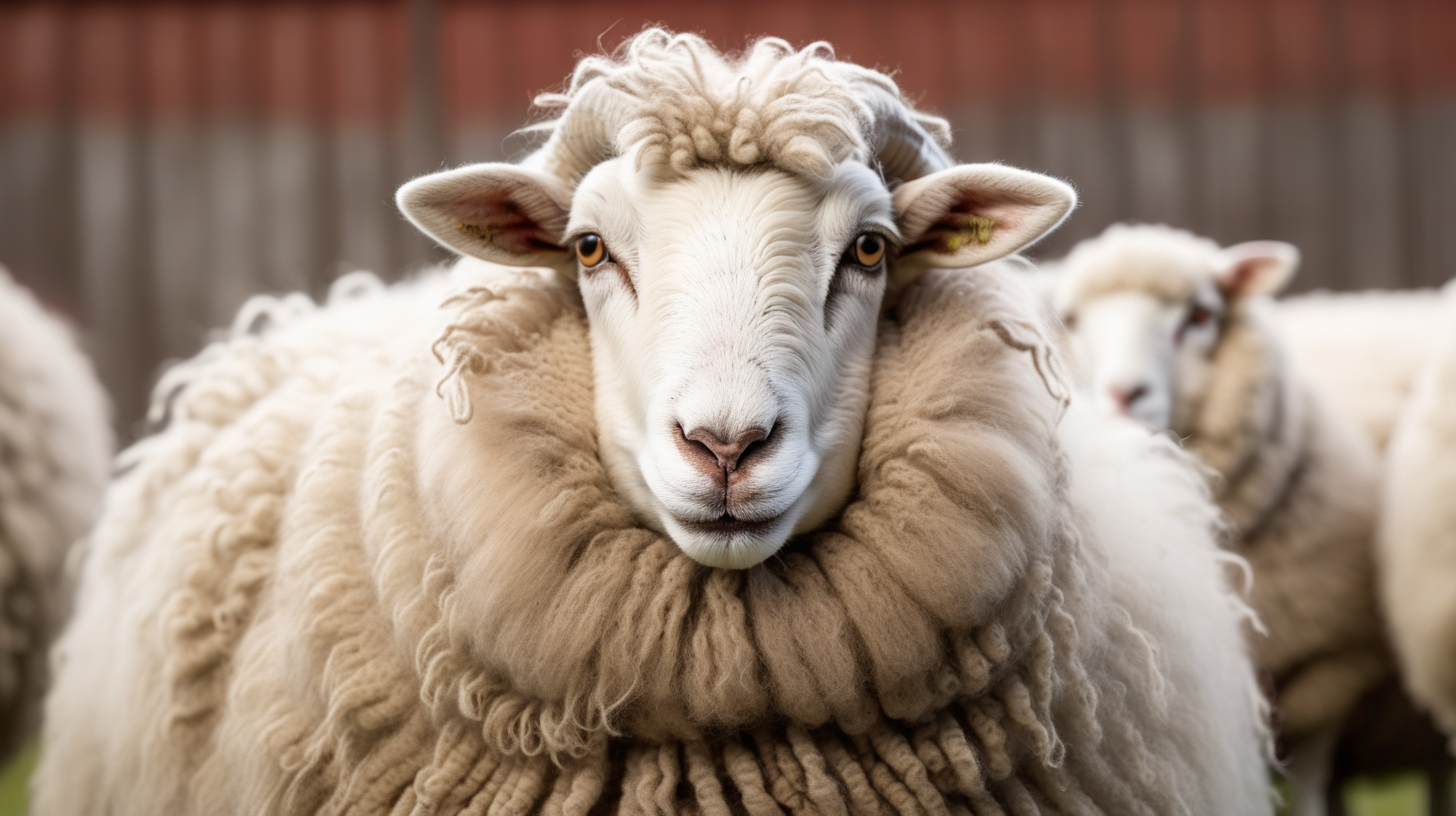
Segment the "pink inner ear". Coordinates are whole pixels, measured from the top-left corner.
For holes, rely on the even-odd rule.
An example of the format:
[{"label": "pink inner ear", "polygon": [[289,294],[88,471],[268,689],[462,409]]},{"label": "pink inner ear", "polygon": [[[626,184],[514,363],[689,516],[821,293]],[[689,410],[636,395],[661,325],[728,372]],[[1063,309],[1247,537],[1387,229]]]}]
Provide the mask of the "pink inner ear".
[{"label": "pink inner ear", "polygon": [[971,246],[983,246],[992,242],[999,233],[1015,231],[1020,224],[1023,214],[1023,206],[989,196],[966,193],[925,231],[917,242],[905,251],[909,252],[929,247],[940,253],[953,253]]},{"label": "pink inner ear", "polygon": [[1232,300],[1243,296],[1251,287],[1264,259],[1250,258],[1239,261],[1219,279],[1219,287],[1226,298]]},{"label": "pink inner ear", "polygon": [[479,192],[451,203],[445,207],[446,212],[461,225],[458,229],[513,254],[525,254],[544,251],[564,251],[559,242],[559,237],[532,217],[518,199],[525,190],[506,188]]}]

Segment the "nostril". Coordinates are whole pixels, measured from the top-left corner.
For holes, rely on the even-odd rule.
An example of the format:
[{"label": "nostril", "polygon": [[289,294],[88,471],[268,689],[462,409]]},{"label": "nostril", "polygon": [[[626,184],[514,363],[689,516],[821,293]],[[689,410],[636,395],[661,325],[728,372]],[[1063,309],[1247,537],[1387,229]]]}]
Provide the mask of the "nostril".
[{"label": "nostril", "polygon": [[705,474],[720,480],[725,478],[724,470],[718,463],[718,457],[709,446],[698,440],[690,438],[684,432],[680,424],[674,424],[674,441],[682,457],[696,469]]},{"label": "nostril", "polygon": [[711,430],[704,428],[697,429],[685,435],[687,439],[706,447],[714,456],[719,467],[730,473],[736,469],[741,458],[750,445],[767,438],[768,432],[762,428],[755,427],[742,432],[730,440],[725,440]]},{"label": "nostril", "polygon": [[727,440],[711,429],[697,428],[685,432],[680,423],[674,427],[675,441],[682,456],[697,469],[721,481],[744,465],[769,437],[770,430],[760,427],[749,428]]},{"label": "nostril", "polygon": [[1126,413],[1131,409],[1132,405],[1148,396],[1149,392],[1148,386],[1142,382],[1129,388],[1113,387],[1109,388],[1109,394],[1122,412]]}]

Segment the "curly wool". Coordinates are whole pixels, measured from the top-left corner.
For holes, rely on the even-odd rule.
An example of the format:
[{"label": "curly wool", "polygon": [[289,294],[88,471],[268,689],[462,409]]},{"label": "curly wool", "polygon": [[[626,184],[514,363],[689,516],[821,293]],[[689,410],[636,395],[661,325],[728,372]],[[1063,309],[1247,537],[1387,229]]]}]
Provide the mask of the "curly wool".
[{"label": "curly wool", "polygon": [[564,93],[538,95],[536,105],[556,117],[527,130],[551,134],[541,152],[526,161],[575,182],[608,156],[636,154],[637,166],[662,165],[681,172],[702,164],[748,166],[764,163],[811,178],[827,178],[837,164],[850,159],[870,164],[883,151],[886,140],[912,122],[927,138],[914,140],[914,147],[949,167],[950,126],[943,119],[916,111],[888,75],[837,59],[829,43],[817,42],[797,51],[780,38],[760,38],[739,58],[723,55],[702,37],[650,28],[625,42],[614,57],[592,56],[580,60]]},{"label": "curly wool", "polygon": [[100,499],[108,475],[112,446],[107,400],[93,370],[67,327],[51,316],[0,267],[0,758],[7,756],[39,725],[40,702],[46,678],[45,651],[62,617],[61,572],[69,547],[89,529],[100,509]]},{"label": "curly wool", "polygon": [[[36,791],[36,813],[109,812],[432,813],[524,812],[815,813],[1266,813],[1251,675],[1211,534],[1213,515],[1196,474],[1165,443],[1100,436],[1076,404],[1067,415],[1032,298],[991,272],[928,272],[881,327],[857,498],[835,523],[750,571],[705,569],[639,523],[612,490],[596,454],[587,323],[575,289],[549,273],[505,272],[462,262],[448,295],[441,279],[348,299],[216,346],[177,374],[169,427],[136,451],[86,567],[87,596],[62,646]],[[1126,507],[1151,493],[1169,499],[1165,516],[1131,522]],[[1147,489],[1123,494],[1094,477],[1109,467]],[[469,401],[474,417],[461,426],[436,394]],[[404,336],[380,337],[378,325],[400,326]]]}]

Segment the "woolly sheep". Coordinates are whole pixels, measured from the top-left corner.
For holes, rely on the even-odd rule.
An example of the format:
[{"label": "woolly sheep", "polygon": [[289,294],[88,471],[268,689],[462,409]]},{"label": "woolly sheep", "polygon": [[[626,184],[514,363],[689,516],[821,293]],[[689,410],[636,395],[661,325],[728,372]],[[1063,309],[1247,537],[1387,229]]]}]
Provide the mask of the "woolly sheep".
[{"label": "woolly sheep", "polygon": [[1369,432],[1382,452],[1386,447],[1398,416],[1448,317],[1436,290],[1337,292],[1319,291],[1279,299],[1272,310],[1273,322],[1301,373],[1341,410]]},{"label": "woolly sheep", "polygon": [[1073,204],[1070,189],[1052,180],[994,165],[950,166],[942,121],[914,112],[888,77],[836,60],[824,43],[796,51],[772,38],[729,60],[698,38],[648,30],[616,56],[579,64],[543,148],[521,165],[482,165],[423,178],[400,192],[404,212],[448,245],[525,271],[472,259],[392,290],[351,280],[323,306],[256,300],[233,333],[163,382],[171,424],[133,450],[88,557],[81,608],[60,646],[35,797],[36,813],[566,813],[1125,813],[1268,814],[1260,702],[1214,531],[1217,514],[1200,476],[1171,444],[1103,421],[1067,395],[1046,312],[1006,255],[1051,228]]},{"label": "woolly sheep", "polygon": [[7,756],[37,728],[46,674],[45,652],[52,634],[58,629],[63,606],[60,584],[65,557],[72,543],[89,529],[97,514],[108,472],[112,444],[106,398],[90,365],[66,326],[48,313],[0,267],[0,756]]},{"label": "woolly sheep", "polygon": [[1070,330],[1069,344],[1088,388],[1105,414],[1129,416],[1157,430],[1168,430],[1213,471],[1216,496],[1238,534],[1237,550],[1252,565],[1252,604],[1268,632],[1254,640],[1255,662],[1271,681],[1280,733],[1291,750],[1291,775],[1300,812],[1320,812],[1330,753],[1342,721],[1360,698],[1388,675],[1389,667],[1374,591],[1372,540],[1377,511],[1379,460],[1371,440],[1306,382],[1270,321],[1271,299],[1296,271],[1298,252],[1279,242],[1254,242],[1226,248],[1183,231],[1156,225],[1113,225],[1100,236],[1077,245],[1057,267],[1056,303]]},{"label": "woolly sheep", "polygon": [[1379,537],[1382,599],[1407,688],[1417,701],[1432,712],[1447,734],[1456,734],[1456,634],[1456,605],[1452,599],[1452,575],[1456,570],[1456,424],[1456,286],[1447,285],[1444,329],[1397,423],[1389,446]]}]

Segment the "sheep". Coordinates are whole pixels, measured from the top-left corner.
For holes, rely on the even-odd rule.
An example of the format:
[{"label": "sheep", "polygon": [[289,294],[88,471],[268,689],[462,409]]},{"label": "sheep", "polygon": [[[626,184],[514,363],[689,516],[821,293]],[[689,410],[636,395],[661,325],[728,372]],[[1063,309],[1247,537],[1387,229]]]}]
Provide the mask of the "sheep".
[{"label": "sheep", "polygon": [[1300,372],[1332,400],[1337,407],[1369,432],[1383,453],[1399,414],[1447,318],[1437,290],[1420,290],[1341,292],[1317,291],[1278,299],[1273,310],[1274,323]]},{"label": "sheep", "polygon": [[63,613],[62,573],[68,549],[94,522],[109,472],[112,445],[108,402],[92,368],[66,325],[46,312],[31,294],[0,267],[0,758],[10,756],[38,727],[46,674],[45,652]]},{"label": "sheep", "polygon": [[352,279],[317,309],[299,300],[254,300],[231,333],[158,386],[156,408],[170,423],[131,451],[86,560],[81,607],[60,644],[34,798],[35,813],[707,813],[1269,813],[1261,702],[1239,626],[1247,610],[1227,583],[1215,508],[1200,475],[1173,445],[1105,422],[1068,392],[1045,310],[1008,256],[1061,222],[1076,199],[1064,183],[1000,165],[952,165],[945,121],[915,111],[889,77],[834,58],[828,45],[761,40],[733,59],[698,37],[648,29],[611,56],[582,59],[564,94],[544,97],[546,143],[520,164],[479,164],[410,181],[397,196],[406,216],[466,259],[392,289]]},{"label": "sheep", "polygon": [[1281,290],[1298,267],[1298,251],[1288,244],[1260,241],[1225,248],[1187,232],[1159,225],[1113,225],[1098,237],[1079,243],[1056,267],[1055,303],[1068,328],[1067,342],[1087,388],[1105,414],[1125,416],[1177,438],[1212,471],[1218,500],[1234,527],[1238,553],[1248,559],[1253,572],[1251,604],[1268,631],[1253,641],[1256,664],[1270,683],[1280,735],[1290,752],[1291,783],[1299,812],[1320,812],[1331,753],[1341,724],[1358,700],[1388,676],[1391,668],[1375,597],[1372,544],[1377,511],[1380,460],[1370,438],[1305,381],[1271,322],[1271,296]]},{"label": "sheep", "polygon": [[1456,661],[1452,661],[1452,626],[1456,619],[1456,607],[1451,600],[1452,559],[1456,549],[1456,443],[1456,318],[1456,285],[1446,286],[1444,326],[1394,430],[1389,449],[1377,543],[1383,608],[1389,619],[1391,635],[1407,689],[1422,707],[1429,709],[1447,735],[1456,734]]}]

